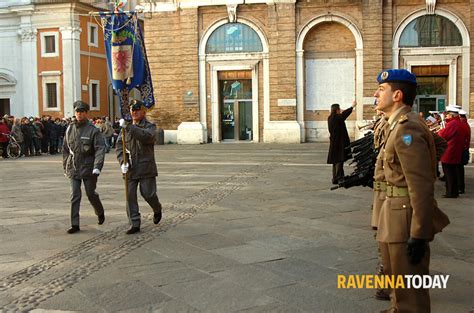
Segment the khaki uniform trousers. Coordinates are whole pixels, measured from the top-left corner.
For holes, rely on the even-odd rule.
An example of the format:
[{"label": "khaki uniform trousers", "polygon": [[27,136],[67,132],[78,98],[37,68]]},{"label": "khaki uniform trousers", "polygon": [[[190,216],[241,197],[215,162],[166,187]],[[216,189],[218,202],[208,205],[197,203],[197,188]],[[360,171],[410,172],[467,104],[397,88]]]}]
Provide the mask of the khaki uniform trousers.
[{"label": "khaki uniform trousers", "polygon": [[[428,275],[429,273],[430,249],[428,243],[425,255],[419,264],[413,265],[409,262],[407,254],[407,243],[387,243],[379,242],[380,250],[382,254],[382,258],[385,275]],[[430,302],[429,291],[428,289],[402,288],[393,288],[390,295],[392,308],[391,312],[404,313],[430,313]]]}]

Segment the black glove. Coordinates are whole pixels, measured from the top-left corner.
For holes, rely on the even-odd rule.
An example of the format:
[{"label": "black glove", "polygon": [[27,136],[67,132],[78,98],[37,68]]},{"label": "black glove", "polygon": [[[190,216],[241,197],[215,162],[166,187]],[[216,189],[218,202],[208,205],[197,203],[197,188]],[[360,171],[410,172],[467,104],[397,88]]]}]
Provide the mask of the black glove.
[{"label": "black glove", "polygon": [[412,265],[417,265],[415,264],[421,263],[420,262],[425,254],[426,248],[426,241],[423,239],[418,239],[410,237],[407,242],[407,253],[409,261]]}]

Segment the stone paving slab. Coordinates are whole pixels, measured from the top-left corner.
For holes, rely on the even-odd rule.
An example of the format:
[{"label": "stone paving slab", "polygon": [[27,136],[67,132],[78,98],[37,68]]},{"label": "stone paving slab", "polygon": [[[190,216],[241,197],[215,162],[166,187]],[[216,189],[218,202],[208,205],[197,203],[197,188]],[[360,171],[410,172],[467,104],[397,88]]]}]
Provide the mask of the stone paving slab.
[{"label": "stone paving slab", "polygon": [[[376,244],[369,226],[371,189],[359,187],[329,191],[331,167],[325,163],[327,144],[278,145],[271,144],[224,144],[191,146],[173,145],[157,146],[156,153],[159,171],[158,184],[159,197],[164,207],[164,218],[158,226],[151,224],[152,212],[144,201],[140,200],[143,221],[141,234],[126,237],[127,220],[124,207],[123,182],[114,154],[108,154],[97,186],[106,211],[106,224],[99,226],[90,204],[84,198],[81,207],[81,232],[72,236],[64,233],[69,225],[69,182],[62,176],[60,156],[42,156],[11,161],[0,160],[0,307],[4,311],[73,312],[376,312],[387,307],[387,302],[376,301],[370,289],[336,289],[337,274],[374,274],[376,266]],[[470,165],[466,169],[467,194],[457,199],[442,199],[443,182],[436,182],[436,194],[440,207],[450,216],[451,225],[432,242],[432,273],[451,274],[447,290],[432,290],[432,312],[466,312],[474,308],[472,295],[474,253],[473,232],[474,167]]]}]

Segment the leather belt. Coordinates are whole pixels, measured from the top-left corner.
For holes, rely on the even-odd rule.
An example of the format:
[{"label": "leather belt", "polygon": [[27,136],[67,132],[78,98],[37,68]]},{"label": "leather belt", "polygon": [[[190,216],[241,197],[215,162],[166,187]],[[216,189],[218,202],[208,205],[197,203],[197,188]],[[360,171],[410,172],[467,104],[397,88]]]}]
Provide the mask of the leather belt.
[{"label": "leather belt", "polygon": [[407,187],[400,187],[394,186],[387,184],[386,189],[387,187],[386,193],[387,197],[407,197],[409,196],[408,189]]},{"label": "leather belt", "polygon": [[387,185],[385,181],[374,181],[373,183],[373,187],[374,191],[386,191],[387,189]]}]

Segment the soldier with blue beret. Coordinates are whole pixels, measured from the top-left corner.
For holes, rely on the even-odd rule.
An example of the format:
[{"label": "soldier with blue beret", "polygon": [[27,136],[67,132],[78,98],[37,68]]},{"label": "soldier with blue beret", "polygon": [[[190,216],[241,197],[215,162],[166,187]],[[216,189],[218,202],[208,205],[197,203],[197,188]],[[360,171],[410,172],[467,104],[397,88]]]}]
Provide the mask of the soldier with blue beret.
[{"label": "soldier with blue beret", "polygon": [[[384,137],[377,159],[375,173],[380,172],[385,181],[386,197],[382,202],[375,223],[377,230],[377,239],[382,256],[385,275],[429,275],[429,262],[430,256],[429,241],[434,240],[434,235],[450,223],[448,217],[440,211],[434,198],[434,185],[436,178],[436,148],[433,136],[426,125],[412,109],[417,85],[416,76],[405,69],[390,69],[381,72],[377,77],[378,87],[374,95],[376,99],[376,109],[383,112],[387,121]],[[430,312],[430,297],[427,289],[395,288],[391,290],[391,308],[383,312]]]}]

